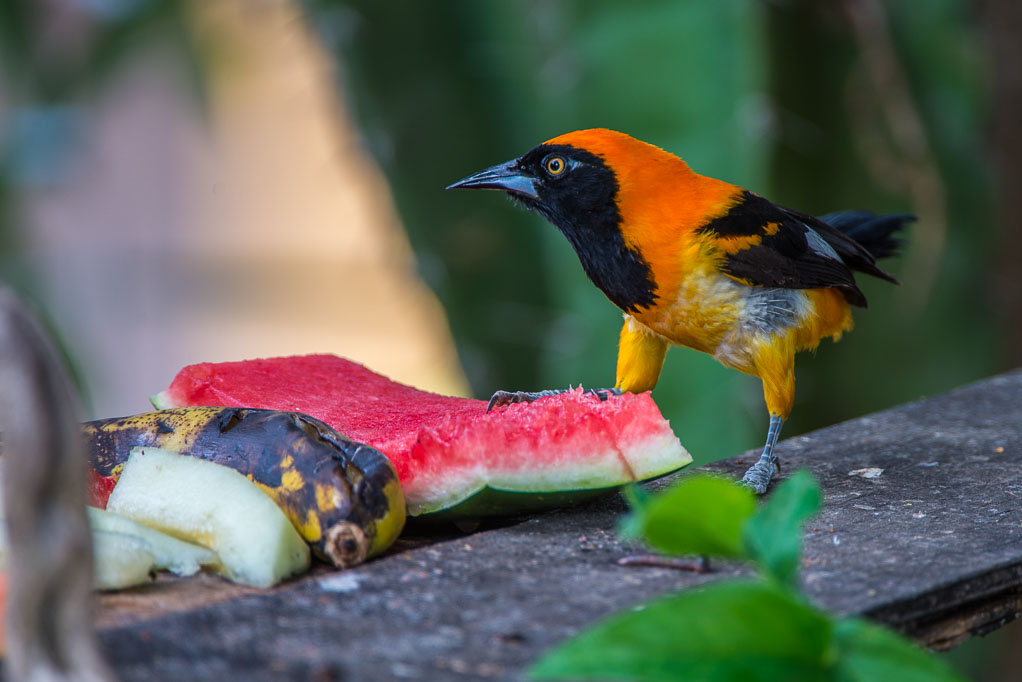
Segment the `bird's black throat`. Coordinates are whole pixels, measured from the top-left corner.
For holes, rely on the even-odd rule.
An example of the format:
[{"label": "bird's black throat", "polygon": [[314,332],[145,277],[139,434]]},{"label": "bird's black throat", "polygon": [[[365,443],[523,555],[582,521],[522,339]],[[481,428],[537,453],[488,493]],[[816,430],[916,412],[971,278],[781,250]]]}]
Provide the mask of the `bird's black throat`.
[{"label": "bird's black throat", "polygon": [[[622,218],[616,200],[618,181],[612,169],[599,157],[589,152],[565,145],[540,145],[521,158],[520,167],[531,171],[544,180],[537,185],[539,199],[535,200],[522,196],[513,196],[519,204],[542,215],[562,232],[574,248],[588,277],[613,303],[626,312],[632,313],[652,305],[657,300],[655,280],[651,268],[642,255],[625,244],[621,228]],[[552,153],[559,153],[573,162],[572,168],[561,177],[545,177],[539,164]]]}]

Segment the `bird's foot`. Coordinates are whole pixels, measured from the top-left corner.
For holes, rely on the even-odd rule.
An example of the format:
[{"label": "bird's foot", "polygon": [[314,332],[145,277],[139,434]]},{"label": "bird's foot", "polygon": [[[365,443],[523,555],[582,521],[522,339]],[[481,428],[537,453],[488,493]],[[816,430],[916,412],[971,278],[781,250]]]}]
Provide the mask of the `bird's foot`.
[{"label": "bird's foot", "polygon": [[708,557],[702,556],[696,559],[688,559],[657,555],[646,554],[644,555],[631,555],[619,558],[616,563],[622,566],[644,566],[686,571],[702,574],[712,572]]},{"label": "bird's foot", "polygon": [[618,388],[604,388],[598,389],[590,388],[584,390],[584,394],[593,394],[602,401],[608,400],[610,396],[615,395],[613,396],[622,395],[622,390]]},{"label": "bird's foot", "polygon": [[486,412],[490,412],[493,408],[526,402],[532,402],[543,397],[559,394],[563,390],[547,390],[535,392],[515,391],[511,391],[497,390],[491,397],[488,403]]},{"label": "bird's foot", "polygon": [[[553,389],[534,392],[516,391],[512,392],[500,390],[496,391],[489,400],[486,411],[490,412],[493,408],[526,402],[532,402],[540,398],[564,393],[573,389]],[[603,401],[607,400],[611,395],[620,395],[622,390],[615,388],[605,388],[601,389],[586,389],[584,393],[591,393]]]},{"label": "bird's foot", "polygon": [[745,474],[742,479],[741,484],[751,490],[758,495],[763,495],[767,490],[774,475],[780,471],[780,465],[779,460],[775,457],[761,457]]}]

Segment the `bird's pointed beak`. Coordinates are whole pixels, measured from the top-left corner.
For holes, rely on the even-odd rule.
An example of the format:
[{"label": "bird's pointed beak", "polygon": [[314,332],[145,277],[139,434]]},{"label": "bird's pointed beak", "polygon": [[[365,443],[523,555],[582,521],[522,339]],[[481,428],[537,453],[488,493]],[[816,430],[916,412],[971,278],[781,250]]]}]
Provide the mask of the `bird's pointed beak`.
[{"label": "bird's pointed beak", "polygon": [[517,167],[518,159],[499,164],[449,185],[446,189],[458,188],[479,189],[494,189],[503,190],[535,200],[539,199],[535,184],[535,180]]}]

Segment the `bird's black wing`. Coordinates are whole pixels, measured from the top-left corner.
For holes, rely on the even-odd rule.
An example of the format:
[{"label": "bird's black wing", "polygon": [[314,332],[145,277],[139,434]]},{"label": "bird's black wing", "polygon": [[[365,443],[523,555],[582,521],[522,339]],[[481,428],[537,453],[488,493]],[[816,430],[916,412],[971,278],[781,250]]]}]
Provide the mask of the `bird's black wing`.
[{"label": "bird's black wing", "polygon": [[[876,257],[890,255],[896,252],[901,243],[892,234],[902,229],[903,223],[916,219],[912,215],[902,214],[878,216],[868,211],[846,211],[830,214],[819,218],[790,209],[778,207],[793,218],[803,222],[816,232],[833,247],[840,257],[851,269],[869,274],[896,284],[898,280],[876,265]],[[861,241],[876,242],[876,251],[869,250]],[[863,239],[856,239],[861,234]]]},{"label": "bird's black wing", "polygon": [[[853,257],[874,262],[871,255],[853,240],[815,218],[784,209],[751,192],[745,191],[741,200],[724,215],[703,226],[700,230],[713,236],[715,243],[724,255],[723,271],[729,276],[751,285],[796,289],[838,288],[852,305],[866,307],[866,298],[856,284],[851,268],[841,255],[843,250]],[[837,248],[831,242],[832,238],[839,244]]]}]

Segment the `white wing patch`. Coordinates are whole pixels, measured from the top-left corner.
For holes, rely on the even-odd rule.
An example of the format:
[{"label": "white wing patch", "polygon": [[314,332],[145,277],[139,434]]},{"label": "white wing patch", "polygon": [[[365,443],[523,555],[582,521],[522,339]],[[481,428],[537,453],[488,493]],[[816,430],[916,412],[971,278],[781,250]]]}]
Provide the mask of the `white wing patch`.
[{"label": "white wing patch", "polygon": [[821,256],[834,260],[843,262],[833,247],[821,237],[818,233],[808,226],[803,224],[806,229],[806,238],[809,248],[815,253]]}]

